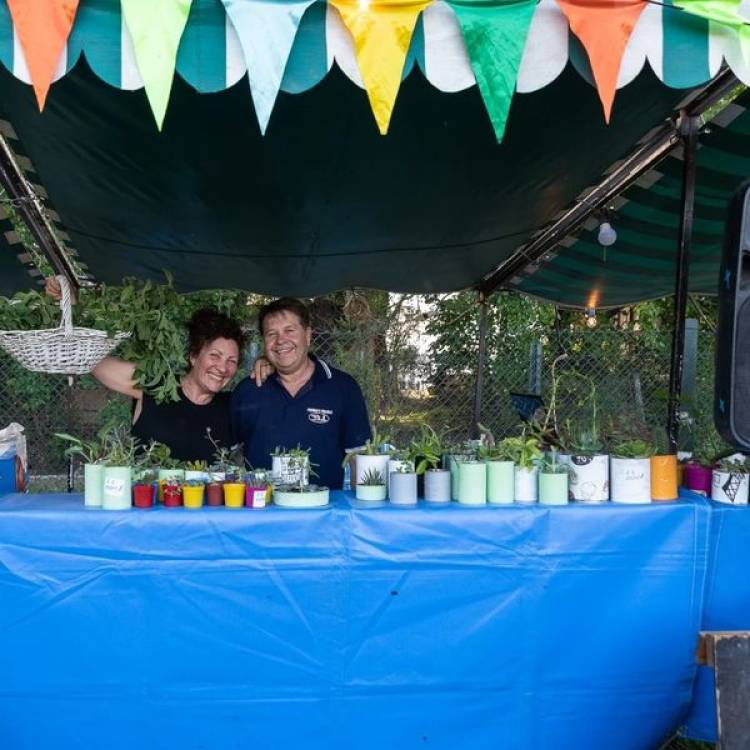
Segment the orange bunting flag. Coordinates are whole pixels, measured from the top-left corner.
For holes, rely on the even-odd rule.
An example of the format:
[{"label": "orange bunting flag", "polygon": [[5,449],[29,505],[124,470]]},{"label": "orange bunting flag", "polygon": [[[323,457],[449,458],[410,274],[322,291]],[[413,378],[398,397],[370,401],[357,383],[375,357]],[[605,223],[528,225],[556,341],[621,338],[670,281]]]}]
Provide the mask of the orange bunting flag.
[{"label": "orange bunting flag", "polygon": [[40,111],[42,110],[56,69],[71,31],[80,0],[6,0],[19,41],[24,54]]},{"label": "orange bunting flag", "polygon": [[604,110],[605,120],[609,124],[623,54],[640,15],[647,5],[646,0],[556,0],[568,20],[572,31],[580,40],[587,52],[598,92]]},{"label": "orange bunting flag", "polygon": [[337,9],[352,36],[358,65],[380,133],[386,135],[400,85],[406,58],[416,23],[420,14],[433,0],[340,0],[329,0]]}]

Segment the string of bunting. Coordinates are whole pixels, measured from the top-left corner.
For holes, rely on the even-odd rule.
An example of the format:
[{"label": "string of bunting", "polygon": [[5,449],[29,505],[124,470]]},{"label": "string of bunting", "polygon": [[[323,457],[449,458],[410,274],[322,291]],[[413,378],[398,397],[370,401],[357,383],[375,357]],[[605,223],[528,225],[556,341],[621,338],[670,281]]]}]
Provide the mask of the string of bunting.
[{"label": "string of bunting", "polygon": [[[519,69],[526,50],[530,27],[541,7],[535,0],[375,0],[328,0],[327,14],[337,13],[351,39],[359,72],[380,134],[387,134],[416,25],[423,16],[425,27],[447,12],[454,15],[462,37],[463,50],[480,91],[497,140],[502,140],[513,96],[518,88]],[[626,47],[644,10],[651,4],[662,5],[662,12],[680,12],[705,19],[709,27],[735,36],[745,65],[750,66],[750,0],[553,0],[585,50],[606,121],[610,119]],[[251,96],[261,132],[266,132],[303,16],[318,0],[220,0],[238,39],[247,69]],[[175,72],[179,47],[194,5],[201,0],[160,0],[152,4],[138,0],[119,0],[122,17],[131,39],[135,61],[158,128],[163,126]],[[43,108],[79,11],[79,0],[4,0],[13,23],[16,39],[23,53],[39,107]]]}]

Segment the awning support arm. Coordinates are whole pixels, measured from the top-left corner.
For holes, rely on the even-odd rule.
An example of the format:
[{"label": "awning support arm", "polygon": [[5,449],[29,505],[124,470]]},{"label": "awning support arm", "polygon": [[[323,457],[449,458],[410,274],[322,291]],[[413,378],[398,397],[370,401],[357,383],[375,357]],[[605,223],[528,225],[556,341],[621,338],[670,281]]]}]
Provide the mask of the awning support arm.
[{"label": "awning support arm", "polygon": [[483,391],[483,379],[486,357],[487,301],[485,295],[480,292],[478,301],[480,306],[480,311],[478,335],[478,347],[477,370],[475,383],[474,400],[470,436],[475,439],[479,437],[479,429],[478,425],[481,419],[481,411]]}]

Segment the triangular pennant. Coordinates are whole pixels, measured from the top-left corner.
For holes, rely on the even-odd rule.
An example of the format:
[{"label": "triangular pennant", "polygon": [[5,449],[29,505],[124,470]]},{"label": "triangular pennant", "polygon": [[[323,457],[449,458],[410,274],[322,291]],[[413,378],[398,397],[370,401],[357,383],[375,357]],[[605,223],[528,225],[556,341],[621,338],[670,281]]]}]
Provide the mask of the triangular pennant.
[{"label": "triangular pennant", "polygon": [[144,2],[144,0],[121,0],[121,6],[126,25],[131,36],[137,65],[144,83],[147,97],[159,129],[162,127],[173,81],[178,48],[190,11],[192,0],[158,0],[154,2]]},{"label": "triangular pennant", "polygon": [[265,133],[281,84],[285,69],[300,22],[306,10],[316,0],[283,0],[274,3],[260,2],[248,2],[244,0],[222,0],[242,47],[247,67],[252,96],[261,132]]},{"label": "triangular pennant", "polygon": [[51,83],[73,25],[78,6],[80,0],[8,0],[8,6],[26,61],[40,111],[43,109]]},{"label": "triangular pennant", "polygon": [[641,14],[648,4],[646,0],[556,0],[559,6],[568,19],[572,32],[579,38],[587,52],[601,102],[604,110],[605,120],[609,122],[623,55],[633,30]]},{"label": "triangular pennant", "polygon": [[462,30],[468,54],[476,80],[492,123],[498,142],[502,140],[529,27],[538,0],[447,0],[457,17]]},{"label": "triangular pennant", "polygon": [[688,12],[709,20],[713,24],[736,29],[743,60],[746,65],[750,65],[750,28],[747,17],[750,12],[747,1],[739,0],[675,0],[674,5]]},{"label": "triangular pennant", "polygon": [[380,0],[370,3],[365,0],[330,0],[331,4],[338,10],[353,39],[358,64],[373,112],[381,135],[387,133],[393,109],[400,85],[405,62],[416,22],[421,13],[433,0]]}]

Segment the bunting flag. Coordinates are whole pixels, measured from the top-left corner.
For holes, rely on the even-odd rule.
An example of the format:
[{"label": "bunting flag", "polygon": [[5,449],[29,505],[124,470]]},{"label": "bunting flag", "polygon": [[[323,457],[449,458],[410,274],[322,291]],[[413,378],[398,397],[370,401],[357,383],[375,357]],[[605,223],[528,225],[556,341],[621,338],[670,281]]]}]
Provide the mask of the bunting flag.
[{"label": "bunting flag", "polygon": [[447,0],[457,17],[461,27],[471,65],[498,142],[502,140],[512,99],[515,91],[518,72],[532,18],[536,8],[537,0]]},{"label": "bunting flag", "polygon": [[635,26],[642,12],[647,6],[647,0],[556,0],[568,20],[571,29],[586,49],[599,96],[604,110],[605,121],[609,124],[623,54]]},{"label": "bunting flag", "polygon": [[404,66],[414,29],[420,14],[433,0],[380,0],[370,3],[365,0],[330,0],[332,5],[338,10],[353,39],[358,65],[379,130],[383,136],[387,133],[393,109],[400,85]]},{"label": "bunting flag", "polygon": [[56,69],[67,43],[79,4],[79,0],[8,0],[8,6],[24,55],[40,111],[43,110],[47,95]]},{"label": "bunting flag", "polygon": [[247,67],[252,97],[261,132],[265,133],[281,84],[286,66],[302,17],[307,9],[316,0],[281,0],[277,2],[249,2],[245,0],[222,0],[232,24],[240,40]]},{"label": "bunting flag", "polygon": [[748,13],[748,7],[744,6],[741,0],[675,0],[674,4],[688,12],[706,19],[715,24],[735,29],[743,59],[746,64],[750,64],[750,26],[746,17]]},{"label": "bunting flag", "polygon": [[145,2],[141,0],[121,0],[122,13],[128,30],[132,38],[136,62],[144,84],[147,96],[159,130],[162,128],[173,80],[179,43],[189,16],[192,0],[159,0],[155,2]]}]

